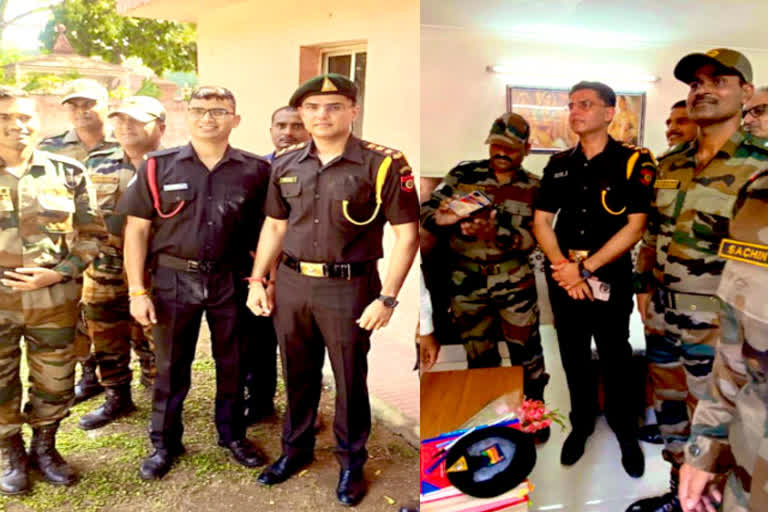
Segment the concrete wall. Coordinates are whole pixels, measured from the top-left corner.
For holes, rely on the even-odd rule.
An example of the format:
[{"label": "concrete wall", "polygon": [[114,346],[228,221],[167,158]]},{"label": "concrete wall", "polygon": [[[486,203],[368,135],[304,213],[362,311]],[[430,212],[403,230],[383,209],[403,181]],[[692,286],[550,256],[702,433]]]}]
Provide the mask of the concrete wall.
[{"label": "concrete wall", "polygon": [[[664,123],[672,103],[687,96],[687,86],[673,77],[673,69],[678,60],[687,53],[705,51],[718,45],[692,47],[679,45],[671,47],[637,46],[632,49],[588,48],[524,42],[492,34],[434,27],[421,27],[422,132],[421,147],[422,176],[442,176],[459,161],[487,157],[487,150],[483,142],[494,118],[506,110],[506,85],[552,86],[566,88],[583,79],[601,79],[617,89],[640,88],[639,84],[620,79],[620,74],[655,75],[662,79],[646,86],[647,95],[644,144],[657,154],[665,151]],[[768,80],[768,50],[754,49],[739,49],[750,59],[755,75],[756,86]],[[529,155],[524,164],[532,172],[541,172],[549,155]],[[487,65],[511,65],[517,72],[508,76],[486,72]]]}]

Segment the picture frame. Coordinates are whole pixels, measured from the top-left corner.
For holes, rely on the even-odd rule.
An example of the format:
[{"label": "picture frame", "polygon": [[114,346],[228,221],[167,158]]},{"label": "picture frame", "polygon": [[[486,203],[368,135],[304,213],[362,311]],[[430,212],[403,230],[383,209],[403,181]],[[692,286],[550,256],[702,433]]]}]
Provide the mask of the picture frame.
[{"label": "picture frame", "polygon": [[[519,113],[528,121],[531,128],[531,152],[549,154],[565,150],[576,145],[579,139],[570,129],[568,122],[568,89],[507,85],[507,111]],[[616,114],[608,130],[610,135],[620,141],[642,146],[645,117],[646,96],[644,92],[617,92]]]}]

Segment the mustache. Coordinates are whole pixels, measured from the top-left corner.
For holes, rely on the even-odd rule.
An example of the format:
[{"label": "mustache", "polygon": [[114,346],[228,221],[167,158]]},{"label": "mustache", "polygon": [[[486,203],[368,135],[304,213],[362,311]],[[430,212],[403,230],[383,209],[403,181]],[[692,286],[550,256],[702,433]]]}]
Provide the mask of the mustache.
[{"label": "mustache", "polygon": [[512,162],[514,161],[505,155],[495,155],[490,159],[493,160],[502,160],[506,161],[510,163],[514,163]]}]

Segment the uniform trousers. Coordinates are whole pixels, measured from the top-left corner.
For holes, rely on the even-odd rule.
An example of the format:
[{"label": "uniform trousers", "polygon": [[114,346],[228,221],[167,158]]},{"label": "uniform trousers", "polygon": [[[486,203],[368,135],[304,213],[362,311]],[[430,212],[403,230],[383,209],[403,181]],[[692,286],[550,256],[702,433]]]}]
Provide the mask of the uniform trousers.
[{"label": "uniform trousers", "polygon": [[209,273],[194,273],[174,270],[159,266],[153,274],[152,283],[157,322],[153,329],[155,343],[157,375],[155,381],[150,429],[150,437],[154,447],[171,449],[178,448],[183,433],[182,416],[183,402],[190,388],[192,366],[203,313],[206,317],[211,333],[212,352],[216,369],[215,421],[220,441],[227,443],[244,438],[244,428],[241,416],[239,353],[239,344],[236,329],[238,314],[233,272],[226,270]]},{"label": "uniform trousers", "polygon": [[346,280],[338,278],[320,278],[304,276],[281,263],[278,271],[276,295],[275,323],[281,354],[288,408],[284,418],[283,451],[287,456],[304,456],[312,453],[315,441],[314,423],[321,392],[324,351],[328,352],[336,383],[335,414],[333,428],[337,444],[336,455],[342,468],[355,469],[362,467],[367,458],[366,443],[370,433],[371,417],[367,383],[367,356],[370,346],[370,332],[359,327],[356,323],[367,306],[380,295],[381,285],[377,271]]},{"label": "uniform trousers", "polygon": [[600,369],[603,380],[605,396],[605,413],[609,424],[619,438],[634,436],[635,425],[632,405],[625,395],[627,387],[627,372],[632,366],[632,350],[629,341],[629,320],[633,305],[633,294],[630,279],[625,283],[611,283],[612,287],[609,301],[576,300],[569,297],[566,291],[556,284],[548,272],[547,279],[561,359],[566,376],[571,402],[570,420],[574,431],[591,434],[598,409],[596,382],[592,371],[591,358],[591,341],[594,336],[599,357]]}]

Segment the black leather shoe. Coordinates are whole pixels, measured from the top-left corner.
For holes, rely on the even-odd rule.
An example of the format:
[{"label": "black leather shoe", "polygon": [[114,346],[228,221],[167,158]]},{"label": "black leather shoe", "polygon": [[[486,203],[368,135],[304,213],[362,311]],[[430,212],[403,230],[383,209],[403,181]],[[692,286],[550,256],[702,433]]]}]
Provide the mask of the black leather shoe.
[{"label": "black leather shoe", "polygon": [[155,480],[160,479],[167,474],[179,456],[185,452],[183,445],[173,450],[162,448],[156,448],[154,452],[142,462],[139,473],[141,478],[145,480]]},{"label": "black leather shoe", "polygon": [[246,467],[256,467],[264,465],[266,461],[266,458],[262,452],[250,441],[246,439],[241,439],[227,443],[219,441],[219,445],[229,450],[236,462]]},{"label": "black leather shoe", "polygon": [[29,491],[28,465],[28,459],[21,434],[17,432],[12,437],[0,440],[0,454],[6,463],[6,469],[0,476],[0,493],[7,495],[16,495],[23,494]]},{"label": "black leather shoe", "polygon": [[74,404],[78,404],[103,392],[104,390],[103,386],[99,383],[94,366],[88,363],[82,365],[83,372],[81,378],[76,384],[74,388],[75,394]]},{"label": "black leather shoe", "polygon": [[135,411],[136,407],[132,400],[130,384],[114,387],[110,387],[106,388],[106,400],[100,407],[82,417],[79,422],[79,427],[84,430],[98,429],[114,421]]},{"label": "black leather shoe", "polygon": [[586,434],[582,432],[574,430],[569,434],[564,443],[561,453],[561,464],[568,466],[575,464],[582,456],[584,452],[586,442],[590,434]]},{"label": "black leather shoe", "polygon": [[547,442],[550,437],[551,431],[551,427],[546,427],[539,430],[534,433],[534,440],[536,444],[543,444]]},{"label": "black leather shoe", "polygon": [[363,475],[362,467],[357,469],[343,469],[340,473],[339,482],[337,488],[337,496],[338,500],[342,505],[349,506],[355,506],[362,500],[366,493],[366,484]]},{"label": "black leather shoe", "polygon": [[282,454],[279,459],[265,469],[258,478],[258,482],[265,485],[273,485],[281,483],[285,481],[296,473],[302,468],[312,462],[312,455],[304,457],[296,456],[290,457]]},{"label": "black leather shoe", "polygon": [[30,444],[29,457],[29,466],[39,471],[45,480],[52,484],[67,486],[72,485],[77,479],[77,475],[73,467],[64,460],[56,448],[55,443],[56,434],[58,429],[58,423],[55,423],[33,429],[33,436]]},{"label": "black leather shoe", "polygon": [[622,457],[621,461],[624,468],[628,475],[634,478],[638,478],[642,476],[645,468],[644,455],[638,443],[635,439],[628,439],[626,440],[619,441]]},{"label": "black leather shoe", "polygon": [[637,436],[638,440],[649,443],[654,444],[663,445],[663,439],[660,431],[658,425],[654,424],[648,424],[650,425],[645,425],[638,430],[638,434]]}]

